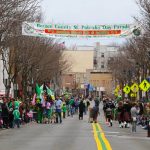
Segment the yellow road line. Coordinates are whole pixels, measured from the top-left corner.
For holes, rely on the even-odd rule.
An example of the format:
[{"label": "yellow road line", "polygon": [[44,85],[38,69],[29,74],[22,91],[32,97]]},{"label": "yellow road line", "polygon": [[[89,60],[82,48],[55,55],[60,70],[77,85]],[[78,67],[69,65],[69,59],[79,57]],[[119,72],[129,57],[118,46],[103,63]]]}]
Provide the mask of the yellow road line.
[{"label": "yellow road line", "polygon": [[108,150],[112,150],[111,146],[109,142],[105,136],[104,132],[101,127],[100,124],[97,123],[97,125],[99,129],[100,133],[101,131],[101,136],[104,142],[107,149]]},{"label": "yellow road line", "polygon": [[94,137],[97,147],[98,150],[103,150],[102,147],[102,146],[98,137],[95,124],[93,123],[92,122],[93,129]]}]

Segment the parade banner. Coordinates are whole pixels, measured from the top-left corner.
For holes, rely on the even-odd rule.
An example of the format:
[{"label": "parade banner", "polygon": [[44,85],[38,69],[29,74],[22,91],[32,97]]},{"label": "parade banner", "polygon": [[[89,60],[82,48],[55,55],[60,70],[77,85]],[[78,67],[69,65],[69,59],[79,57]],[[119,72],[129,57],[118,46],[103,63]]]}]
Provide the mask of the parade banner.
[{"label": "parade banner", "polygon": [[23,21],[22,28],[22,34],[27,36],[31,36],[50,37],[55,37],[53,38],[60,37],[84,37],[88,38],[107,37],[124,37],[132,35],[133,31],[136,29],[135,25],[131,24],[123,24],[105,25],[74,25],[56,24],[47,24],[32,22],[34,23],[24,22]]}]

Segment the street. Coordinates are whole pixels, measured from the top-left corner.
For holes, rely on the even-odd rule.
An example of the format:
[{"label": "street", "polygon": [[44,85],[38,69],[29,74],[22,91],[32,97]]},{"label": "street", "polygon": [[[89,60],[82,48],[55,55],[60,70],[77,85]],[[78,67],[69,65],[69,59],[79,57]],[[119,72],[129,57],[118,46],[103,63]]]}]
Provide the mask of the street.
[{"label": "street", "polygon": [[150,150],[150,14],[150,0],[88,0],[78,0],[74,1],[66,0],[0,0],[0,104],[0,150]]},{"label": "street", "polygon": [[[87,122],[87,116],[85,116],[83,121],[79,121],[77,115],[73,117],[69,117],[64,120],[62,124],[39,124],[33,123],[23,126],[19,129],[14,129],[4,130],[0,131],[0,150],[27,150],[25,149],[34,150],[62,150],[60,149],[69,150],[84,150],[82,149],[90,150],[94,150],[98,149],[107,150],[113,149],[114,150],[125,150],[129,149],[134,150],[148,150],[150,145],[150,138],[146,138],[146,133],[143,129],[139,128],[138,129],[137,133],[132,134],[129,129],[121,129],[119,128],[117,123],[115,122],[113,126],[114,127],[106,127],[105,122],[102,111],[101,109],[101,115],[99,118],[99,123],[102,128],[103,131],[111,146],[109,148],[105,145],[102,144],[102,148],[95,146],[97,145],[94,138],[93,134],[94,130],[93,130],[92,126],[96,126],[96,124],[91,124]],[[96,132],[102,135],[104,133],[100,131]]]}]

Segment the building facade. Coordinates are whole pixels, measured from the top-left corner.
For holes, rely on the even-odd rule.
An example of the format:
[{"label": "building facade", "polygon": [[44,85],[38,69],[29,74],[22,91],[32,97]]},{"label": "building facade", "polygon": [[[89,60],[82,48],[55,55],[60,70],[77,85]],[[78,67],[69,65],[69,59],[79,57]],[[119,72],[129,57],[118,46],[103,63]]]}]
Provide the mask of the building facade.
[{"label": "building facade", "polygon": [[94,69],[99,71],[102,72],[109,72],[108,66],[108,62],[112,57],[116,56],[118,52],[119,46],[104,45],[100,45],[100,43],[96,43],[94,57]]},{"label": "building facade", "polygon": [[93,91],[100,93],[101,92],[106,92],[107,94],[111,94],[113,89],[112,85],[112,75],[108,68],[108,61],[118,53],[118,46],[112,46],[100,45],[100,43],[96,43],[96,46],[78,46],[74,49],[72,50],[68,50],[64,51],[64,55],[66,59],[66,60],[70,62],[71,66],[69,71],[63,75],[63,79],[62,84],[63,89],[83,89],[87,88],[87,85],[91,85],[93,87]]},{"label": "building facade", "polygon": [[96,91],[100,96],[102,91],[103,92],[109,95],[113,94],[112,93],[113,86],[112,81],[113,83],[112,78],[112,74],[109,72],[100,72],[92,71],[90,74],[89,78],[89,82],[93,87],[94,91]]},{"label": "building facade", "polygon": [[89,50],[65,50],[64,53],[64,59],[66,59],[70,65],[70,68],[67,73],[66,71],[63,75],[62,82],[62,88],[65,89],[71,89],[69,90],[76,89],[80,89],[83,84],[86,83],[87,79],[86,75],[86,71],[90,69],[91,71],[93,68],[93,64],[94,52],[95,51],[87,49]]}]

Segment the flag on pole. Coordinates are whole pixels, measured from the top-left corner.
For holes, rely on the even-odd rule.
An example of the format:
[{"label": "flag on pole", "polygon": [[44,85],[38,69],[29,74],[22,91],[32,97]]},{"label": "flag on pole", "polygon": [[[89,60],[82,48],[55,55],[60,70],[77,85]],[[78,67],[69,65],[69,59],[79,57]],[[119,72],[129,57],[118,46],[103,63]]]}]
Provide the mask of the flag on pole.
[{"label": "flag on pole", "polygon": [[36,104],[36,93],[35,93],[31,102],[33,106]]},{"label": "flag on pole", "polygon": [[36,84],[36,88],[35,89],[37,96],[40,96],[41,92],[41,90],[38,84]]},{"label": "flag on pole", "polygon": [[45,101],[43,95],[40,95],[40,96],[42,107],[45,107]]}]

